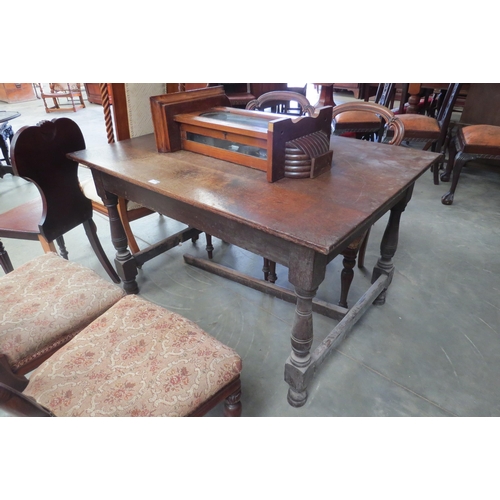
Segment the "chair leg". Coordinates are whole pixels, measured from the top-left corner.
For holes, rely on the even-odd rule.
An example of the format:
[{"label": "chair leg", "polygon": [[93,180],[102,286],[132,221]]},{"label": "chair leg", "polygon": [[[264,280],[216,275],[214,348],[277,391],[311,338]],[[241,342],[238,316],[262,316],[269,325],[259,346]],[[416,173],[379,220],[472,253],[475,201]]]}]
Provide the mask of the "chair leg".
[{"label": "chair leg", "polygon": [[96,226],[93,220],[89,219],[83,223],[85,230],[86,234],[93,249],[101,264],[113,282],[120,283],[120,279],[118,275],[107,257],[98,238]]},{"label": "chair leg", "polygon": [[441,200],[442,204],[447,205],[451,205],[454,199],[454,195],[462,169],[466,162],[471,159],[469,155],[464,155],[460,151],[455,157],[453,167],[452,177],[452,181],[450,189],[447,193],[442,196]]},{"label": "chair leg", "polygon": [[38,235],[38,238],[40,242],[45,253],[47,253],[52,252],[57,253],[56,246],[55,248],[54,242],[48,242],[42,235]]},{"label": "chair leg", "polygon": [[134,235],[133,235],[127,213],[127,202],[124,198],[118,197],[118,210],[127,239],[129,248],[132,254],[138,253],[140,250]]},{"label": "chair leg", "polygon": [[457,147],[455,141],[451,138],[449,142],[449,147],[448,160],[445,171],[440,177],[441,181],[446,182],[450,181],[452,170],[453,170],[454,160],[457,153]]},{"label": "chair leg", "polygon": [[13,267],[9,256],[3,245],[2,241],[0,241],[0,264],[6,274],[13,271]]},{"label": "chair leg", "polygon": [[274,283],[276,282],[278,278],[276,272],[276,263],[264,257],[263,262],[263,266],[262,271],[264,274],[264,280],[269,282]]},{"label": "chair leg", "polygon": [[213,258],[213,252],[214,248],[212,242],[212,237],[210,234],[206,233],[205,232],[206,238],[206,249],[208,256],[209,260]]},{"label": "chair leg", "polygon": [[356,256],[359,248],[353,248],[349,247],[341,254],[344,256],[343,263],[343,269],[341,273],[341,290],[340,297],[338,305],[342,307],[347,308],[348,306],[347,299],[349,291],[354,275],[353,269],[356,264]]},{"label": "chair leg", "polygon": [[358,268],[364,268],[364,264],[367,245],[371,229],[370,227],[366,233],[362,241],[358,254]]},{"label": "chair leg", "polygon": [[276,272],[276,262],[272,261],[269,261],[269,269],[270,267],[268,281],[272,283],[274,283],[276,282],[278,278]]},{"label": "chair leg", "polygon": [[64,239],[62,235],[58,237],[57,236],[56,241],[60,250],[60,254],[64,259],[68,260],[68,252],[66,248]]},{"label": "chair leg", "polygon": [[242,413],[242,405],[240,400],[241,398],[241,382],[237,388],[235,392],[234,392],[225,399],[224,404],[224,408],[223,413],[225,417],[240,417]]}]

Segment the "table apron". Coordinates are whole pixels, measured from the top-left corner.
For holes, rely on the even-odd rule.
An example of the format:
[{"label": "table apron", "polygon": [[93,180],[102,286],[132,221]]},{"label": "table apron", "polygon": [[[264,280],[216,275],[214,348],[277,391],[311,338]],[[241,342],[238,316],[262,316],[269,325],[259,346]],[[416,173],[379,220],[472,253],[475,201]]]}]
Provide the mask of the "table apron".
[{"label": "table apron", "polygon": [[221,239],[226,242],[230,243],[289,267],[290,258],[298,252],[307,253],[316,253],[314,250],[278,237],[251,226],[192,205],[188,203],[170,198],[164,194],[131,183],[103,172],[92,170],[97,187],[99,183],[99,177],[104,188],[108,192],[132,201],[187,225]]}]

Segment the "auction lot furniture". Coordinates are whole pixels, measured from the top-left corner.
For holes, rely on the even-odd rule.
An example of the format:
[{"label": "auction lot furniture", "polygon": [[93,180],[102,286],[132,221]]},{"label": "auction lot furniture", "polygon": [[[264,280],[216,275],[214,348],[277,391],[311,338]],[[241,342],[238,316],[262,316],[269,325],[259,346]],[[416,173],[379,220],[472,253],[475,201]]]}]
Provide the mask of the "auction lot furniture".
[{"label": "auction lot furniture", "polygon": [[[20,117],[20,113],[13,111],[12,112],[0,110],[0,150],[2,154],[2,158],[0,158],[0,177],[2,179],[4,174],[8,173],[12,174],[12,169],[9,150],[9,143],[11,143],[14,133],[12,127],[8,121]],[[7,167],[2,165],[2,161],[6,163]]]},{"label": "auction lot furniture", "polygon": [[[85,141],[77,124],[66,118],[59,118],[52,121],[43,121],[39,125],[22,127],[14,136],[12,148],[13,173],[35,184],[39,192],[39,196],[0,214],[0,237],[28,240],[39,240],[45,252],[56,252],[54,241],[58,243],[62,256],[67,258],[68,254],[64,240],[64,234],[82,224],[90,244],[101,264],[112,280],[118,283],[119,279],[104,251],[99,240],[94,220],[91,201],[85,197],[80,188],[78,177],[78,164],[68,159],[65,154],[69,151],[85,147]],[[6,272],[10,271],[9,266],[3,266]],[[7,264],[9,259],[2,259],[3,264]]]},{"label": "auction lot furniture", "polygon": [[[39,83],[40,93],[47,113],[63,111],[68,111],[75,112],[85,107],[81,88],[82,84],[80,83],[49,83],[49,89],[44,88],[44,84]],[[52,99],[53,106],[52,107],[47,103],[47,99]]]},{"label": "auction lot furniture", "polygon": [[[21,416],[201,416],[224,400],[224,415],[241,416],[240,387],[241,360],[237,353],[200,329],[196,324],[177,314],[136,296],[125,296],[121,288],[105,281],[92,271],[78,264],[68,262],[54,254],[44,254],[0,279],[0,387],[0,407]],[[23,375],[34,369],[28,379]]]},{"label": "auction lot furniture", "polygon": [[0,353],[12,372],[22,376],[31,371],[70,340],[80,331],[125,295],[120,287],[105,280],[93,271],[73,262],[68,261],[53,253],[45,253],[0,278]]},{"label": "auction lot furniture", "polygon": [[[285,379],[289,385],[288,400],[292,406],[303,406],[307,399],[307,388],[316,370],[331,350],[335,348],[373,302],[383,303],[394,273],[393,257],[397,247],[400,217],[411,197],[414,183],[439,156],[435,153],[333,136],[330,143],[333,154],[332,169],[315,178],[302,179],[284,178],[270,184],[262,171],[184,150],[159,154],[152,134],[105,146],[69,153],[68,157],[92,169],[98,192],[109,209],[112,240],[117,251],[115,264],[128,294],[139,291],[136,280],[138,259],[129,252],[116,207],[118,195],[125,197],[228,242],[286,266],[289,270],[288,280],[295,288],[295,295],[262,280],[255,280],[204,260],[184,257],[188,261],[296,303],[296,307],[291,336],[292,352],[285,364]],[[370,228],[372,224],[390,210],[390,215],[381,246],[381,256],[373,271],[371,287],[350,310],[314,300],[317,288],[324,279],[327,264]],[[313,338],[312,311],[317,310],[341,321],[315,350],[311,352]],[[158,256],[160,243],[142,253],[142,260]]]}]

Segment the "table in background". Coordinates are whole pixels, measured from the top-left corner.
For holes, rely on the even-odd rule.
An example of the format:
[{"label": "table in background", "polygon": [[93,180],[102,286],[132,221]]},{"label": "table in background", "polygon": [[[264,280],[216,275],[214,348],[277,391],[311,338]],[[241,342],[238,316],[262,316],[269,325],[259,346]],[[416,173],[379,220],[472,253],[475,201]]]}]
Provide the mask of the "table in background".
[{"label": "table in background", "polygon": [[[128,293],[137,293],[137,266],[200,232],[204,232],[281,264],[289,269],[288,279],[295,289],[295,294],[275,285],[245,276],[204,259],[184,258],[188,262],[289,300],[297,302],[291,336],[292,352],[285,364],[285,379],[289,385],[288,400],[292,406],[301,406],[307,401],[307,388],[316,370],[373,302],[383,303],[394,272],[393,259],[397,246],[400,217],[411,197],[414,183],[439,156],[434,153],[339,137],[332,137],[333,159],[332,170],[314,179],[285,179],[269,184],[261,171],[186,151],[162,154],[157,152],[153,134],[69,154],[70,158],[91,168],[98,191],[109,211],[112,241],[117,251],[115,265]],[[324,279],[327,264],[367,231],[387,211],[391,212],[381,246],[381,256],[373,271],[371,287],[352,308],[346,309],[314,300],[316,290]],[[127,247],[127,240],[117,212],[117,195],[124,197],[188,225],[189,229],[132,256]],[[315,309],[341,320],[315,351],[311,352],[313,337],[312,314]]]},{"label": "table in background", "polygon": [[[0,177],[2,178],[7,173],[13,174],[10,160],[9,147],[9,143],[13,135],[13,130],[11,126],[8,122],[20,116],[20,113],[15,111],[8,111],[0,110],[0,149],[4,159],[0,159]],[[4,160],[7,166],[1,165]]]}]

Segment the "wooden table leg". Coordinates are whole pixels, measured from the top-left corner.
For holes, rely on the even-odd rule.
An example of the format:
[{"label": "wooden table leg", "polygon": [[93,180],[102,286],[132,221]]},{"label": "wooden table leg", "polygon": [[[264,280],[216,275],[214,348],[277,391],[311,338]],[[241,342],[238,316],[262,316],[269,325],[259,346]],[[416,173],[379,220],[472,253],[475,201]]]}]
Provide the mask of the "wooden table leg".
[{"label": "wooden table leg", "polygon": [[136,280],[137,272],[137,265],[134,258],[128,248],[128,241],[126,235],[118,210],[118,197],[111,193],[105,191],[101,198],[108,211],[112,242],[116,250],[115,265],[117,272],[123,282],[124,290],[129,294],[136,294],[139,290]]},{"label": "wooden table leg", "polygon": [[317,254],[309,250],[301,250],[292,256],[289,263],[289,282],[295,287],[296,305],[291,335],[291,354],[285,365],[285,381],[290,385],[287,400],[291,406],[298,407],[303,406],[307,400],[307,388],[315,370],[309,370],[311,363],[311,348],[313,340],[313,321],[312,317],[313,307],[313,300],[320,283],[324,280],[327,262],[326,256]]},{"label": "wooden table leg", "polygon": [[397,249],[399,234],[399,228],[401,216],[411,198],[413,190],[413,184],[406,192],[402,199],[391,209],[389,219],[381,243],[381,256],[373,270],[371,283],[375,283],[382,274],[388,277],[385,288],[375,300],[374,304],[380,305],[385,303],[387,289],[391,283],[394,272],[393,258]]},{"label": "wooden table leg", "polygon": [[311,290],[306,290],[295,287],[295,291],[297,298],[294,321],[292,329],[291,339],[292,351],[285,367],[285,379],[290,386],[287,399],[290,405],[294,407],[301,407],[307,402],[307,387],[310,380],[306,375],[308,371],[307,369],[311,362],[311,355],[310,351],[313,339],[312,302],[317,289]]},{"label": "wooden table leg", "polygon": [[315,105],[315,107],[330,106],[334,106],[336,105],[333,98],[333,83],[323,83],[316,85],[320,85],[320,94],[318,102]]},{"label": "wooden table leg", "polygon": [[417,83],[409,84],[408,91],[409,95],[408,102],[408,106],[406,110],[406,114],[418,114],[418,105],[420,101],[421,84]]}]

